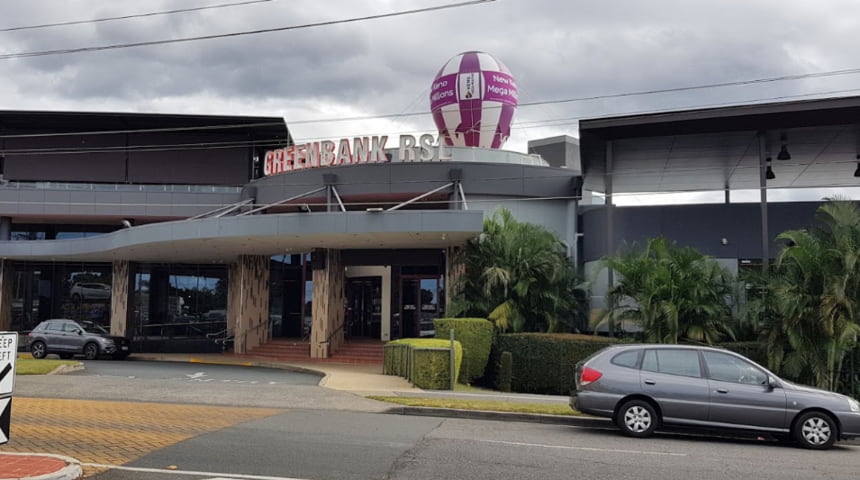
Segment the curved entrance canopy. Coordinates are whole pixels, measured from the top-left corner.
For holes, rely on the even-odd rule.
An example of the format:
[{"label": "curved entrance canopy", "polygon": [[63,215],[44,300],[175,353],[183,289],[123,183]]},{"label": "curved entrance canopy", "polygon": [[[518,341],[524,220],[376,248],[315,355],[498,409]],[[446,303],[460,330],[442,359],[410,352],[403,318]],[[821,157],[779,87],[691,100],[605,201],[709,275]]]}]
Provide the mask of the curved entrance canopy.
[{"label": "curved entrance canopy", "polygon": [[233,261],[241,255],[278,255],[307,252],[317,248],[347,249],[442,248],[462,244],[482,232],[483,213],[479,211],[451,210],[412,211],[295,213],[197,219],[158,223],[128,228],[100,236],[77,239],[7,242],[0,243],[0,258],[16,260],[85,261],[182,262],[208,263]]}]

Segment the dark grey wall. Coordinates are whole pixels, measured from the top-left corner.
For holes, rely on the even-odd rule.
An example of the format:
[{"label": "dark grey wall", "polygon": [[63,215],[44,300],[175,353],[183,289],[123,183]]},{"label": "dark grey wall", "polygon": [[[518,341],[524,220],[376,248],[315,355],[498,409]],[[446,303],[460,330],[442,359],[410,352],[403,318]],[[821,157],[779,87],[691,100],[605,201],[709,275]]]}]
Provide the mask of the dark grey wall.
[{"label": "dark grey wall", "polygon": [[390,195],[416,195],[426,192],[450,182],[449,172],[453,169],[460,169],[463,188],[467,198],[476,195],[492,195],[522,197],[566,197],[573,194],[575,173],[566,169],[522,165],[451,162],[429,163],[386,163],[345,166],[333,168],[315,168],[274,175],[256,180],[251,184],[257,188],[257,203],[268,204],[324,186],[323,174],[336,174],[335,186],[346,202],[351,197],[368,198]]},{"label": "dark grey wall", "polygon": [[[147,151],[130,151],[128,157],[129,181],[133,183],[152,183],[214,185],[244,185],[250,178],[251,149],[246,146],[226,148],[188,148]],[[205,145],[237,143],[247,142],[247,137],[242,135],[214,134],[195,134],[184,133],[170,136],[163,134],[138,134],[130,136],[130,145],[145,145],[198,144]]]},{"label": "dark grey wall", "polygon": [[105,148],[124,147],[126,143],[125,135],[77,135],[60,137],[13,138],[5,140],[6,149],[16,153],[7,153],[5,162],[4,177],[9,180],[30,181],[55,181],[62,182],[75,181],[120,183],[125,181],[125,153],[121,151],[104,151]]},{"label": "dark grey wall", "polygon": [[[616,207],[614,211],[615,216],[613,242],[614,248],[635,242],[641,245],[649,238],[661,235],[682,245],[694,247],[701,252],[719,258],[741,258],[757,259],[762,257],[761,240],[761,220],[759,204],[715,204],[707,205],[652,206],[642,207]],[[772,239],[785,230],[803,228],[814,224],[814,212],[821,204],[817,202],[795,202],[791,203],[775,203],[768,206],[768,220],[769,237]],[[607,254],[606,229],[606,208],[594,206],[585,210],[582,216],[583,248],[583,262],[594,261]],[[769,255],[774,258],[779,248],[772,240]],[[721,238],[728,240],[727,246],[722,244]]]},{"label": "dark grey wall", "polygon": [[[176,184],[185,185],[243,185],[250,179],[251,151],[250,147],[213,148],[216,144],[225,145],[232,142],[247,143],[248,135],[220,133],[165,133],[99,135],[80,135],[53,137],[10,138],[5,141],[7,150],[20,152],[6,154],[4,177],[9,180],[17,181]],[[122,147],[123,150],[105,151],[109,147]],[[134,146],[146,146],[147,150],[135,149]],[[126,145],[130,147],[128,152],[123,151]],[[54,154],[47,150],[59,151]]]}]

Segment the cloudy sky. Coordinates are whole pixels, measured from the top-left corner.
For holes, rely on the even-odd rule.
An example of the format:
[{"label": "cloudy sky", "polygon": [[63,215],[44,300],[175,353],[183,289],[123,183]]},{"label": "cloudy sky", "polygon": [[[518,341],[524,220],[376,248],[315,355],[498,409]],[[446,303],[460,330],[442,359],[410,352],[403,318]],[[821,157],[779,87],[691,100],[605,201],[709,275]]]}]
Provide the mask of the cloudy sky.
[{"label": "cloudy sky", "polygon": [[[517,112],[507,149],[525,151],[527,140],[563,134],[577,136],[578,118],[727,104],[860,94],[859,73],[644,95],[622,94],[860,68],[857,52],[860,24],[860,3],[855,0],[731,0],[709,1],[669,0],[498,0],[477,3],[453,0],[273,0],[181,13],[31,29],[13,28],[235,3],[242,0],[30,0],[0,2],[0,109],[61,110],[268,115],[284,117],[297,141],[375,134],[436,133],[429,112],[429,89],[436,72],[453,56],[468,49],[489,52],[505,62],[517,80],[521,105]],[[237,33],[323,23],[332,24],[198,41],[54,55],[22,56],[29,53]],[[339,21],[443,6],[451,8],[348,22]],[[597,100],[580,100],[596,96],[610,96]],[[334,121],[354,116],[361,120]]]}]

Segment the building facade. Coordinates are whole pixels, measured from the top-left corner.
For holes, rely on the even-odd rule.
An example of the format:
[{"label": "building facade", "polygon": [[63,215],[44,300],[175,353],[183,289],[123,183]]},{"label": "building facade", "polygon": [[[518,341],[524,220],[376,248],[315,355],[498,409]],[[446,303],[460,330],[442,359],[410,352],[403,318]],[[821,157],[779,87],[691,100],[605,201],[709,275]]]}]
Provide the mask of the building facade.
[{"label": "building facade", "polygon": [[552,166],[539,156],[492,149],[435,146],[425,138],[400,138],[396,147],[382,138],[295,145],[282,118],[40,112],[0,112],[0,149],[3,179],[0,197],[0,329],[26,331],[47,318],[71,318],[109,324],[112,333],[132,338],[138,350],[172,350],[211,348],[213,337],[231,336],[237,353],[246,352],[278,336],[308,340],[312,357],[330,357],[346,340],[367,338],[381,340],[432,335],[432,319],[443,316],[457,275],[451,263],[453,251],[481,232],[484,218],[504,206],[520,218],[543,224],[574,245],[578,171],[562,165]]}]

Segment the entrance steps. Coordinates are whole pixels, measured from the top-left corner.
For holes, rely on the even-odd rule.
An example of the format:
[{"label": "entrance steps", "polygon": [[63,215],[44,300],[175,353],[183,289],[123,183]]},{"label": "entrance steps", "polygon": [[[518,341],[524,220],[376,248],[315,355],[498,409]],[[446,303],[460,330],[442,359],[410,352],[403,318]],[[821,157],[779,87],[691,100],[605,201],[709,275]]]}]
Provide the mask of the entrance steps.
[{"label": "entrance steps", "polygon": [[360,364],[383,364],[383,350],[384,342],[371,340],[348,340],[336,351],[332,357],[325,359],[310,358],[310,342],[297,339],[274,339],[257,347],[244,354],[230,354],[233,356],[243,358],[252,358],[275,362],[302,362],[313,363],[318,362]]}]

